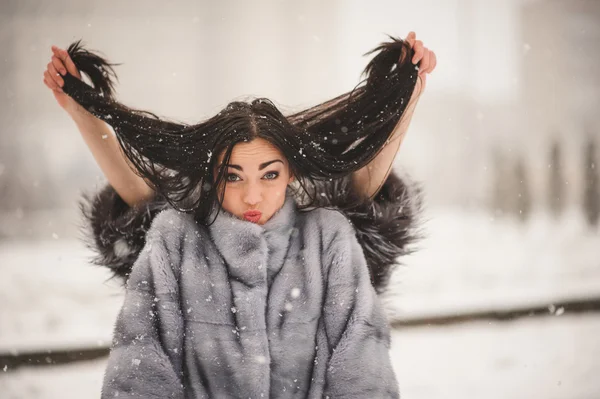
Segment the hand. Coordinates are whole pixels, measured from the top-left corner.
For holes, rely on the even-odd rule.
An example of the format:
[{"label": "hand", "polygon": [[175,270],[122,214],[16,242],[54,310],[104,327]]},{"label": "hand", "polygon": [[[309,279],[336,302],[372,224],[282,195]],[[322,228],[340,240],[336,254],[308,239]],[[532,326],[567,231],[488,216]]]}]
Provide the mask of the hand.
[{"label": "hand", "polygon": [[66,50],[53,46],[52,47],[53,55],[50,62],[47,64],[47,68],[44,72],[44,84],[51,89],[54,96],[60,106],[71,115],[76,112],[81,112],[83,109],[78,103],[69,96],[63,92],[64,81],[62,77],[68,72],[79,79],[81,79],[81,75]]},{"label": "hand", "polygon": [[415,91],[420,94],[425,88],[427,74],[431,73],[435,68],[437,61],[435,53],[424,46],[422,41],[416,40],[416,36],[415,32],[411,31],[406,38],[406,42],[410,44],[411,47],[414,51],[414,55],[411,62],[416,65],[420,60],[419,72],[418,76],[420,77],[417,82],[417,87]]}]

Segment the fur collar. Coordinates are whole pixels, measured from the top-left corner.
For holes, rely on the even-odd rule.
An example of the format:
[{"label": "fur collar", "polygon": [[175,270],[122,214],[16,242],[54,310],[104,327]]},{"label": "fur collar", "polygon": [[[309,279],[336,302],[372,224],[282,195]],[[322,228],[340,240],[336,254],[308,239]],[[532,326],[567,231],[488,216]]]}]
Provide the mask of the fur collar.
[{"label": "fur collar", "polygon": [[[294,198],[288,187],[283,205],[264,225],[260,225],[240,219],[223,209],[220,210],[215,220],[208,228],[213,241],[228,266],[229,272],[232,276],[250,285],[255,284],[259,280],[267,279],[269,285],[283,264],[287,252],[290,236],[295,224],[297,208]],[[214,218],[218,209],[214,209],[209,220]]]}]

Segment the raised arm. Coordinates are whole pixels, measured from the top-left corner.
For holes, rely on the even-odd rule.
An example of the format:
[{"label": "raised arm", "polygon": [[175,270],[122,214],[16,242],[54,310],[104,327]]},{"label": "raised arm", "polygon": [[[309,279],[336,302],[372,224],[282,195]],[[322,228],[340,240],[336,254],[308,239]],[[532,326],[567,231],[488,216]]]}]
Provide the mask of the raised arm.
[{"label": "raised arm", "polygon": [[112,131],[106,123],[83,110],[90,115],[74,115],[73,119],[84,140],[109,183],[119,195],[130,207],[141,203],[153,197],[155,193],[153,189],[139,176],[135,174],[134,170],[123,153],[116,137]]},{"label": "raised arm", "polygon": [[389,140],[385,145],[377,156],[367,165],[353,173],[352,177],[354,189],[364,198],[373,199],[379,191],[392,170],[394,161],[407,132],[419,98],[420,94],[416,88],[413,96],[401,119],[396,126]]},{"label": "raised arm", "polygon": [[52,46],[53,55],[44,74],[44,82],[51,90],[57,102],[74,121],[84,140],[109,183],[123,200],[130,206],[141,203],[151,197],[154,193],[150,186],[139,176],[135,172],[123,153],[116,137],[107,124],[90,113],[69,96],[63,92],[64,81],[63,77],[67,71],[76,78],[81,79],[81,74],[66,50]]},{"label": "raised arm", "polygon": [[395,158],[408,130],[411,121],[418,101],[425,87],[426,75],[432,72],[436,65],[437,60],[434,52],[426,48],[420,40],[416,40],[416,33],[410,32],[406,39],[413,49],[415,53],[411,61],[414,65],[420,62],[418,79],[408,105],[399,121],[396,125],[390,138],[377,156],[368,164],[353,174],[353,181],[356,191],[366,198],[372,199],[379,191],[383,185],[392,169]]}]

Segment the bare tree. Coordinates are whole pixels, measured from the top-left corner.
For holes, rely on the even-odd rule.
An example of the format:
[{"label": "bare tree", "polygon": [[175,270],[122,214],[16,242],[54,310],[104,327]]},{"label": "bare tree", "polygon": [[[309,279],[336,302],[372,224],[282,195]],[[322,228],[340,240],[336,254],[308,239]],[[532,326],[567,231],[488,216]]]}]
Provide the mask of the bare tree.
[{"label": "bare tree", "polygon": [[500,150],[496,148],[493,151],[492,157],[493,167],[493,182],[490,205],[491,211],[496,217],[505,215],[510,209],[508,202],[510,187],[505,159]]},{"label": "bare tree", "polygon": [[564,188],[564,180],[562,168],[562,159],[561,148],[558,142],[555,139],[552,143],[548,168],[549,169],[548,194],[549,207],[552,214],[557,217],[561,214],[565,207]]},{"label": "bare tree", "polygon": [[589,225],[594,227],[597,226],[600,218],[600,188],[597,164],[597,155],[596,144],[592,137],[589,137],[584,148],[584,186],[583,205],[585,217]]},{"label": "bare tree", "polygon": [[514,212],[520,221],[525,222],[528,218],[531,212],[532,207],[531,194],[526,168],[522,158],[520,157],[516,160],[514,172],[514,184],[516,197],[514,203]]}]

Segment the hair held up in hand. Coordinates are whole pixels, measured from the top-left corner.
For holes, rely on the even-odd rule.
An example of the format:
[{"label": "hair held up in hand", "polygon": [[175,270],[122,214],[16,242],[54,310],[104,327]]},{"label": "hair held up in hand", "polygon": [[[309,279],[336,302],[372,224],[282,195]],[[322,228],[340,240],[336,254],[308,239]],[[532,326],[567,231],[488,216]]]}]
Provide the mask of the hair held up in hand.
[{"label": "hair held up in hand", "polygon": [[304,206],[311,206],[320,181],[333,181],[344,178],[368,164],[379,152],[389,139],[407,107],[419,74],[412,62],[413,51],[406,41],[390,37],[390,41],[383,43],[368,53],[373,56],[363,72],[364,79],[352,90],[326,102],[290,115],[283,115],[269,99],[261,98],[248,102],[236,101],[229,104],[217,114],[196,124],[188,124],[167,120],[147,111],[134,109],[117,101],[114,95],[114,87],[117,77],[112,64],[94,52],[84,49],[80,40],[71,44],[67,51],[80,72],[88,77],[92,86],[67,73],[64,77],[63,90],[90,113],[112,126],[124,153],[139,174],[143,178],[174,207],[182,211],[194,212],[199,220],[205,220],[213,206],[220,204],[217,188],[223,181],[227,168],[216,165],[219,154],[224,153],[223,165],[228,164],[234,144],[259,138],[266,139],[280,149],[287,159],[298,184],[309,200]]}]

